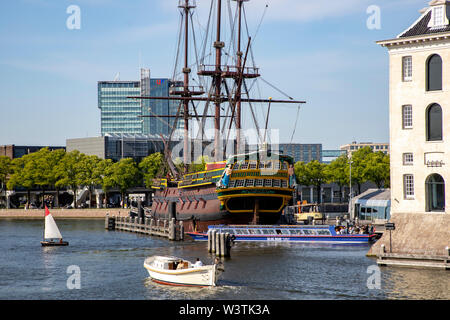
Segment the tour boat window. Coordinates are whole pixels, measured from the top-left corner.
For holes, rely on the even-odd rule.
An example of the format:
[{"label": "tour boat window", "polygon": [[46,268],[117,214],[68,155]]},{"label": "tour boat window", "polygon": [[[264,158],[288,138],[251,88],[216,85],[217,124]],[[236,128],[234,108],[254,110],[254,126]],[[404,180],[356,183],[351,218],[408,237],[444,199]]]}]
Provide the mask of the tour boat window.
[{"label": "tour boat window", "polygon": [[273,181],[273,187],[280,187],[281,183],[280,180],[276,179],[274,180]]},{"label": "tour boat window", "polygon": [[270,231],[266,229],[262,229],[263,234],[267,234],[266,235],[271,233],[268,232]]},{"label": "tour boat window", "polygon": [[289,230],[287,229],[281,229],[282,234],[289,234]]},{"label": "tour boat window", "polygon": [[262,187],[264,182],[264,180],[262,179],[257,179],[255,182],[255,186],[258,187]]},{"label": "tour boat window", "polygon": [[317,234],[320,235],[331,235],[330,231],[328,230],[317,230]]},{"label": "tour boat window", "polygon": [[281,166],[280,161],[274,161],[273,164],[273,168],[276,170],[280,170]]},{"label": "tour boat window", "polygon": [[283,160],[282,166],[282,170],[288,170],[288,163],[284,161]]},{"label": "tour boat window", "polygon": [[271,187],[272,185],[272,179],[264,179],[264,186],[267,187]]},{"label": "tour boat window", "polygon": [[286,180],[281,180],[281,187],[283,188],[287,188],[288,186],[288,181]]}]

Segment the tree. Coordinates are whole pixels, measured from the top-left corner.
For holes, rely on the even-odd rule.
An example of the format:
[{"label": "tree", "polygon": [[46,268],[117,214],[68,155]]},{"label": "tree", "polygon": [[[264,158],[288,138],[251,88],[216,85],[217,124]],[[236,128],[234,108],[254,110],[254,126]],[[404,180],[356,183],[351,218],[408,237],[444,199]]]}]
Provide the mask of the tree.
[{"label": "tree", "polygon": [[6,186],[7,181],[8,177],[12,172],[12,161],[9,157],[5,156],[0,156],[0,183],[1,187],[0,190],[2,190],[7,187]]},{"label": "tree", "polygon": [[164,158],[163,154],[159,153],[153,153],[142,160],[139,165],[140,170],[142,175],[144,179],[144,182],[147,188],[151,188],[154,179],[159,176],[165,176],[166,172],[167,172],[166,168],[164,164]]},{"label": "tree", "polygon": [[326,183],[329,179],[328,174],[326,169],[327,165],[316,160],[315,160],[305,164],[302,162],[297,162],[294,166],[294,168],[298,183],[301,185],[309,186],[313,186],[316,188],[318,196],[320,202],[321,197],[320,196],[321,188],[322,184]]},{"label": "tree", "polygon": [[210,162],[210,160],[208,156],[199,156],[196,161],[190,164],[189,167],[189,173],[193,173],[206,170],[205,169],[206,163],[209,162]]},{"label": "tree", "polygon": [[74,196],[74,207],[77,208],[77,189],[80,183],[80,172],[81,168],[80,164],[82,160],[85,155],[80,153],[78,150],[75,150],[65,154],[64,156],[59,162],[55,170],[56,175],[57,179],[55,186],[59,188],[64,186],[72,189]]},{"label": "tree", "polygon": [[107,184],[108,186],[112,185],[119,188],[122,196],[122,208],[125,203],[125,194],[128,189],[139,184],[139,181],[141,177],[140,173],[133,159],[129,158],[125,158],[113,164],[108,172]]},{"label": "tree", "polygon": [[369,180],[367,177],[366,170],[367,162],[370,156],[373,152],[371,148],[367,146],[360,149],[353,153],[350,160],[352,161],[351,168],[351,179],[352,185],[355,184],[357,185],[359,195],[361,192],[361,185],[365,182]]},{"label": "tree", "polygon": [[389,179],[390,175],[389,174],[390,168],[389,157],[382,152],[373,152],[367,155],[364,171],[365,176],[367,180],[374,182],[377,186],[377,188],[380,188],[389,184]]},{"label": "tree", "polygon": [[112,168],[114,164],[112,160],[110,159],[105,159],[100,162],[97,167],[97,171],[101,172],[100,173],[101,181],[102,188],[105,193],[105,202],[107,205],[108,201],[108,191],[115,186],[115,184],[112,178],[113,174],[113,172]]},{"label": "tree", "polygon": [[35,182],[33,172],[34,171],[32,158],[32,154],[27,154],[20,158],[16,158],[12,160],[12,174],[9,179],[7,183],[7,187],[10,191],[16,187],[24,187],[27,191],[27,201],[26,208],[29,206],[31,198],[30,193],[31,189],[35,186]]},{"label": "tree", "polygon": [[332,183],[336,183],[339,187],[340,190],[339,195],[339,200],[342,201],[342,188],[349,184],[349,160],[347,155],[341,155],[330,163],[326,168],[326,172],[329,179],[328,182]]},{"label": "tree", "polygon": [[92,193],[94,186],[102,184],[102,177],[103,173],[100,166],[102,160],[98,157],[94,155],[89,156],[83,156],[79,164],[79,171],[78,176],[79,184],[82,186],[88,187],[89,197],[89,208],[91,208],[92,198]]},{"label": "tree", "polygon": [[51,170],[50,174],[48,178],[49,184],[54,187],[55,187],[56,191],[55,204],[59,209],[59,194],[60,188],[61,187],[57,186],[57,181],[59,180],[58,175],[58,165],[61,160],[62,160],[66,153],[67,152],[63,149],[58,149],[51,151],[47,161],[48,161],[51,169]]}]

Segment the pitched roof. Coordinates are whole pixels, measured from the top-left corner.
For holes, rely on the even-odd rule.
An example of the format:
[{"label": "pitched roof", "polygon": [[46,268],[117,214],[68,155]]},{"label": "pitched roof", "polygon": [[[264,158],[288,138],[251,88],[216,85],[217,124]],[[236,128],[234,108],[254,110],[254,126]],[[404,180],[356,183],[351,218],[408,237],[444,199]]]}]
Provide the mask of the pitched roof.
[{"label": "pitched roof", "polygon": [[444,32],[449,32],[450,30],[450,25],[445,26],[441,28],[434,28],[428,27],[431,18],[432,12],[430,9],[427,14],[426,14],[417,22],[411,27],[400,35],[398,38],[403,38],[407,37],[423,35],[430,34],[434,34]]}]

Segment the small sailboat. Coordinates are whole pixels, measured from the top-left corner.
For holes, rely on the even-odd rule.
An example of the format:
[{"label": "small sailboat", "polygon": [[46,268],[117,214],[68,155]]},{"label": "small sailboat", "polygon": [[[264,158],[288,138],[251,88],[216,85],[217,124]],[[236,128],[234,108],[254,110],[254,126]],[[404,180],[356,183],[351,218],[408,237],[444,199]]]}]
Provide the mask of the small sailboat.
[{"label": "small sailboat", "polygon": [[55,221],[46,205],[45,208],[45,219],[44,238],[42,242],[41,240],[41,245],[44,246],[66,246],[69,244],[67,241],[63,241],[63,239],[61,234],[57,226]]}]

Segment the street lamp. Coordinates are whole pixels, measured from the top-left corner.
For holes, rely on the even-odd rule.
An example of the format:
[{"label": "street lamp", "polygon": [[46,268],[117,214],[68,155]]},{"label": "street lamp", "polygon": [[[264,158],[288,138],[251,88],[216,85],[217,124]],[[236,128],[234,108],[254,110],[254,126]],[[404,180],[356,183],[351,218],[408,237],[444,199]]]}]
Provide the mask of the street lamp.
[{"label": "street lamp", "polygon": [[349,162],[350,168],[350,180],[349,178],[350,185],[349,202],[349,213],[351,217],[352,196],[352,180],[351,176],[352,162],[352,154],[350,151],[350,158]]}]

